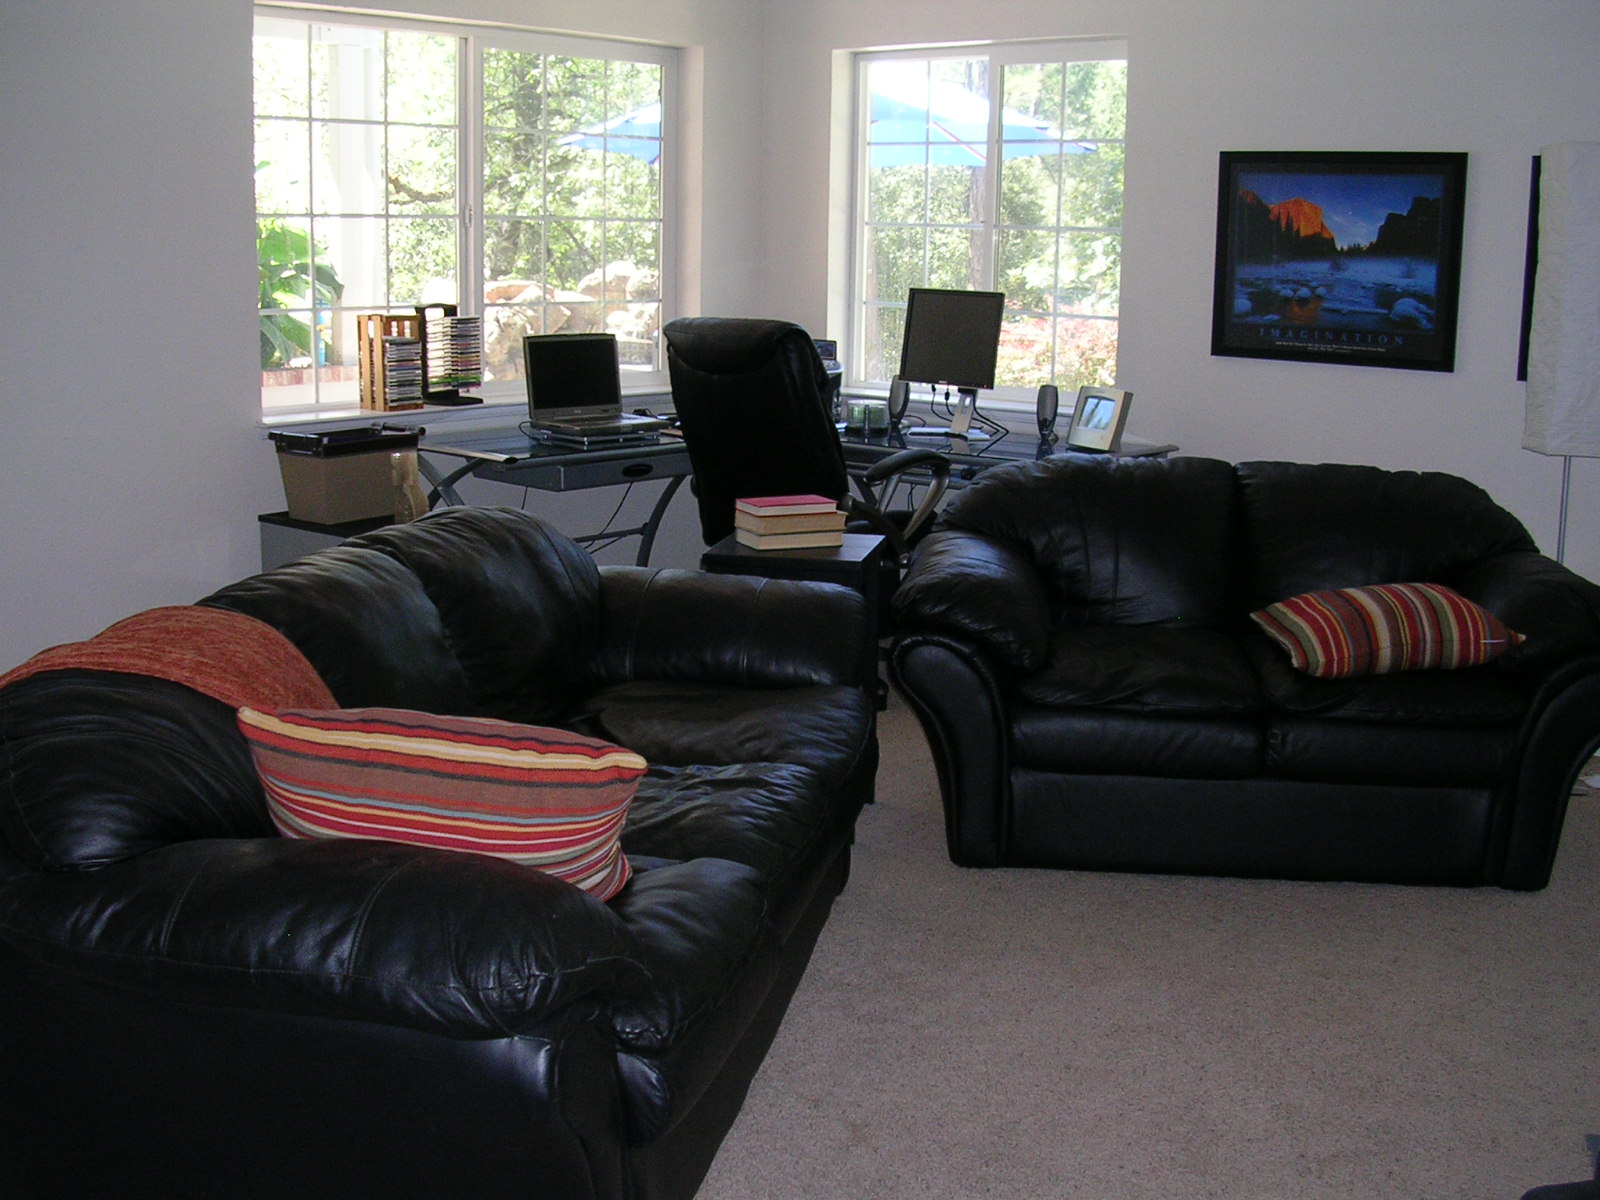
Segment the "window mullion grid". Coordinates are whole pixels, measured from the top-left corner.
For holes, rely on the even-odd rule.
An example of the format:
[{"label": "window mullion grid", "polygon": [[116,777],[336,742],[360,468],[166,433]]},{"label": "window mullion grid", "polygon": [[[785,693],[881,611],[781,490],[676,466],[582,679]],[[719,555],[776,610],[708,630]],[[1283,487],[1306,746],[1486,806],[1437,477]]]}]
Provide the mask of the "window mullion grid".
[{"label": "window mullion grid", "polygon": [[382,47],[379,89],[380,98],[381,160],[380,179],[382,183],[382,213],[381,222],[383,254],[383,296],[386,309],[393,306],[395,290],[393,272],[395,249],[393,238],[395,222],[394,203],[394,189],[387,183],[395,174],[390,161],[391,135],[391,112],[389,90],[392,73],[390,69],[390,46],[392,31],[384,29],[380,43]]},{"label": "window mullion grid", "polygon": [[484,131],[483,40],[466,34],[458,42],[458,94],[456,124],[457,152],[457,184],[460,201],[457,206],[457,298],[462,315],[483,316],[485,219],[483,190],[484,168]]},{"label": "window mullion grid", "polygon": [[550,229],[552,221],[549,189],[550,157],[550,88],[549,53],[541,53],[539,57],[539,85],[540,101],[538,115],[539,143],[539,184],[537,190],[537,222],[539,249],[538,277],[543,283],[539,313],[539,327],[542,332],[549,329],[550,309],[550,279],[551,257]]},{"label": "window mullion grid", "polygon": [[[1063,315],[1061,311],[1062,241],[1066,190],[1062,178],[1065,174],[1065,161],[1058,152],[1056,167],[1058,177],[1052,219],[1052,285],[1046,327],[1049,333],[1047,359],[1050,379],[1055,380],[1060,373],[1059,336]],[[1067,76],[1063,70],[1057,89],[1056,110],[1062,114],[1066,113]]]},{"label": "window mullion grid", "polygon": [[996,286],[998,275],[1001,171],[1003,160],[1003,126],[1004,96],[1003,67],[997,75],[994,59],[980,55],[985,64],[984,77],[988,82],[989,116],[982,197],[982,226],[983,252],[980,259],[988,277],[972,281],[978,290],[989,290]]},{"label": "window mullion grid", "polygon": [[305,119],[307,156],[304,166],[306,177],[306,209],[304,217],[304,228],[309,243],[308,252],[312,280],[307,302],[310,327],[311,387],[311,402],[314,407],[322,404],[322,372],[316,369],[318,356],[316,290],[315,284],[321,265],[316,239],[316,214],[318,210],[318,182],[320,173],[316,169],[317,144],[316,140],[317,124],[315,105],[316,81],[313,26],[307,24],[304,44],[306,67]]}]

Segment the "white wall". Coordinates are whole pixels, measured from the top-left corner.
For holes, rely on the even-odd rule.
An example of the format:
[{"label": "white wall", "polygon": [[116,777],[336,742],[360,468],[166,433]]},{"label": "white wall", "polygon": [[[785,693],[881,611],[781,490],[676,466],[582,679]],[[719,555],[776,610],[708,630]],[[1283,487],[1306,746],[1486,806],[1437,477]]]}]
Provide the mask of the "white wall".
[{"label": "white wall", "polygon": [[[1514,381],[1528,160],[1544,142],[1600,138],[1600,5],[1591,0],[1345,0],[1334,6],[1291,0],[877,0],[404,0],[391,8],[683,44],[705,134],[685,189],[698,309],[788,316],[820,329],[826,325],[830,78],[836,49],[909,42],[1084,35],[1126,35],[1132,51],[1123,379],[1135,392],[1135,431],[1221,458],[1322,458],[1457,471],[1485,485],[1553,548],[1560,464],[1520,450],[1521,388]],[[2,0],[0,21],[0,668],[148,605],[186,602],[256,567],[258,513],[283,506],[274,458],[258,431],[251,239],[249,0]],[[1449,149],[1471,152],[1458,369],[1452,375],[1213,358],[1207,353],[1217,151],[1279,148]],[[1568,561],[1600,578],[1600,461],[1578,460]],[[610,492],[552,509],[573,525],[616,504]],[[688,498],[672,514],[673,555],[694,547]]]},{"label": "white wall", "polygon": [[8,0],[0,9],[0,378],[0,614],[0,661],[6,665],[45,642],[84,634],[139,607],[191,598],[249,563],[249,530],[239,513],[242,497],[262,492],[266,471],[249,460],[254,420],[251,221],[249,8],[169,0],[133,5],[76,0]]},{"label": "white wall", "polygon": [[[252,245],[250,0],[3,0],[0,4],[0,498],[0,671],[47,645],[88,636],[117,618],[152,605],[188,602],[259,567],[257,514],[284,507],[272,446],[260,435]],[[760,8],[737,0],[614,0],[601,6],[581,0],[427,0],[394,8],[688,45],[688,100],[704,107],[706,145],[695,177],[684,182],[691,240],[706,247],[693,278],[700,304],[735,310],[755,294],[761,270],[755,249],[760,218],[748,172],[761,144]],[[673,512],[676,541],[688,543],[688,512]],[[610,512],[615,494],[592,496],[594,511]],[[496,501],[518,503],[517,493],[500,488]]]},{"label": "white wall", "polygon": [[[1547,551],[1555,550],[1561,462],[1520,450],[1523,390],[1516,377],[1530,158],[1546,143],[1600,137],[1600,5],[1591,0],[1343,0],[1337,5],[1290,0],[1078,0],[878,0],[818,0],[774,6],[767,61],[769,93],[789,98],[768,158],[767,309],[818,329],[829,326],[828,244],[817,216],[828,204],[830,72],[835,52],[894,43],[1124,35],[1130,44],[1129,137],[1120,384],[1135,391],[1131,429],[1144,438],[1180,443],[1184,452],[1225,458],[1347,461],[1454,472],[1475,480],[1524,520]],[[1444,150],[1470,153],[1457,368],[1451,374],[1212,357],[1208,351],[1219,150]],[[1600,460],[1576,460],[1566,561],[1600,580]]]}]

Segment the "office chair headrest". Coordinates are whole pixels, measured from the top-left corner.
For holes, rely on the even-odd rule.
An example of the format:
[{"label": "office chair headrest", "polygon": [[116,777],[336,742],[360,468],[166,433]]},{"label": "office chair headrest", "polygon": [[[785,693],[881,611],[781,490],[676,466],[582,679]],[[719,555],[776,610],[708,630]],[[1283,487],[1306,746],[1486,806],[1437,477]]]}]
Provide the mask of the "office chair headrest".
[{"label": "office chair headrest", "polygon": [[663,328],[670,355],[677,357],[693,369],[713,373],[736,373],[752,370],[779,353],[785,341],[792,339],[815,350],[809,334],[800,326],[788,321],[752,318],[695,317],[675,319]]}]

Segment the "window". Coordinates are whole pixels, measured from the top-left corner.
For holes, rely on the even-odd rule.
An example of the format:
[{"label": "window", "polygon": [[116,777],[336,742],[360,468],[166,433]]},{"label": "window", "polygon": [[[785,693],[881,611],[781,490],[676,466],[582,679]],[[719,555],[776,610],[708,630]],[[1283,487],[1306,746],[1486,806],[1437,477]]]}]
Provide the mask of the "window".
[{"label": "window", "polygon": [[863,54],[858,61],[857,109],[860,121],[853,319],[853,382],[885,383],[897,369],[907,291],[915,286],[1005,291],[1007,299],[996,386],[1033,389],[1048,381],[1065,388],[1116,383],[1127,60],[1122,44],[1098,42],[998,47],[915,55],[904,53]]},{"label": "window", "polygon": [[372,21],[263,7],[255,20],[256,205],[263,412],[273,414],[350,409],[359,403],[356,315],[446,302],[483,317],[488,396],[521,379],[520,342],[524,333],[605,330],[617,333],[624,363],[640,385],[664,382],[657,337],[669,291],[662,175],[673,52],[665,49],[407,21]]}]

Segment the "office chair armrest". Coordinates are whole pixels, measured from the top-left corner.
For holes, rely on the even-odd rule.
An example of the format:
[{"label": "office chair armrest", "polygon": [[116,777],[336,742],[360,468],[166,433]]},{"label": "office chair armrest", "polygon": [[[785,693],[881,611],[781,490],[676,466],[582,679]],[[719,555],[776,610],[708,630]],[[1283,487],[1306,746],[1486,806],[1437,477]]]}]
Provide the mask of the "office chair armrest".
[{"label": "office chair armrest", "polygon": [[931,520],[947,489],[951,466],[949,458],[940,452],[925,448],[913,448],[898,452],[879,461],[857,478],[857,484],[872,511],[865,511],[865,506],[856,506],[852,512],[884,525],[888,524],[877,510],[875,489],[883,483],[913,470],[925,470],[929,477],[926,491],[921,501],[903,527],[897,526],[885,531],[900,558],[904,560],[920,529]]}]

